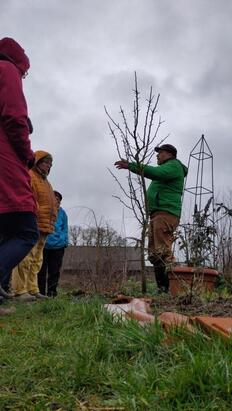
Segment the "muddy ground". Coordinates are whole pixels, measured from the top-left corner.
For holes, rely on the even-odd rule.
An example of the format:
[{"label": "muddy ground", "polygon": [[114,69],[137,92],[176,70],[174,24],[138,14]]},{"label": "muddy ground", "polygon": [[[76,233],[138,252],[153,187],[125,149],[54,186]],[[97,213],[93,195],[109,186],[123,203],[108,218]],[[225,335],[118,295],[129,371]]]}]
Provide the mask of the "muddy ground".
[{"label": "muddy ground", "polygon": [[[151,309],[154,314],[158,314],[167,311],[171,311],[193,316],[200,315],[215,316],[228,317],[232,317],[232,293],[224,292],[224,290],[218,290],[216,289],[214,293],[205,295],[190,295],[186,294],[181,296],[175,297],[169,294],[153,295],[149,295],[145,297],[151,306]],[[78,299],[88,299],[92,295],[97,294],[103,296],[109,304],[118,294],[125,294],[122,288],[116,284],[112,285],[111,291],[109,288],[100,290],[91,289],[87,284],[82,281],[77,281],[77,279],[72,276],[66,276],[61,279],[61,287],[72,296]],[[140,298],[144,297],[141,295],[133,294],[133,290],[131,293],[126,293],[127,296]]]},{"label": "muddy ground", "polygon": [[195,316],[204,315],[211,316],[232,317],[232,297],[212,296],[210,301],[205,301],[204,296],[200,297],[193,297],[191,302],[186,296],[178,297],[166,296],[161,296],[154,299],[151,304],[153,312],[160,313],[166,311],[173,311],[187,315]]}]

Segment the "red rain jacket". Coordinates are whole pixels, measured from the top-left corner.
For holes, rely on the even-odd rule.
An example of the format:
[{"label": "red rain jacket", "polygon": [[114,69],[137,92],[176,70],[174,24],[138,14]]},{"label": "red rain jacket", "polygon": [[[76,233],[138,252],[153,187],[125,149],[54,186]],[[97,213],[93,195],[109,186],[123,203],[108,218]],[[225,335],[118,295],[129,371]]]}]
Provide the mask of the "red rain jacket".
[{"label": "red rain jacket", "polygon": [[33,162],[34,154],[31,148],[27,118],[27,107],[22,88],[22,77],[26,72],[30,66],[29,60],[20,45],[12,39],[5,38],[0,41],[0,213],[17,212],[36,212],[36,204],[31,187],[28,165]]}]

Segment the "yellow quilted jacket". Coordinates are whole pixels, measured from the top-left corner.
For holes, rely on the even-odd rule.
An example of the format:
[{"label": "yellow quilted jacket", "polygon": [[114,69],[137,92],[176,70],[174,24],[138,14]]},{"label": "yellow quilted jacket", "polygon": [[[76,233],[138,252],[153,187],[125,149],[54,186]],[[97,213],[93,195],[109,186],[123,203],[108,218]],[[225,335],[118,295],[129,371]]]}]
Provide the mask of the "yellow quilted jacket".
[{"label": "yellow quilted jacket", "polygon": [[34,167],[30,170],[31,182],[32,189],[37,203],[37,220],[39,231],[44,234],[48,234],[54,232],[54,224],[56,220],[57,213],[57,209],[55,197],[52,187],[47,178],[42,175],[36,166],[39,160],[47,156],[51,156],[49,153],[41,150],[35,152],[35,162]]}]

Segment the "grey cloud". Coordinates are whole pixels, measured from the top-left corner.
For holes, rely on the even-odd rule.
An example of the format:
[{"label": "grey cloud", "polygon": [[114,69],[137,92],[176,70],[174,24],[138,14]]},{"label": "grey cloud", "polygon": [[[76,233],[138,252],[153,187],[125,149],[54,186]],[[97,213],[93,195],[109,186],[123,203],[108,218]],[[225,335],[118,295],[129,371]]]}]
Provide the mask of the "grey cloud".
[{"label": "grey cloud", "polygon": [[[161,93],[159,113],[165,121],[160,130],[160,138],[170,133],[169,142],[177,146],[180,158],[186,163],[191,149],[203,132],[215,156],[215,186],[228,188],[231,184],[231,106],[232,84],[230,79],[232,38],[231,19],[232,3],[227,0],[197,0],[193,2],[185,0],[146,0],[120,0],[116,1],[100,0],[70,0],[66,2],[59,0],[41,1],[23,0],[9,0],[1,5],[2,18],[0,36],[13,36],[23,45],[31,60],[30,76],[23,82],[29,110],[34,126],[32,145],[34,149],[43,148],[54,153],[54,165],[50,178],[54,186],[64,193],[64,206],[68,208],[71,219],[82,218],[84,214],[73,207],[79,204],[96,209],[98,214],[112,220],[117,227],[121,228],[122,206],[110,196],[120,192],[107,170],[117,158],[115,147],[110,137],[103,105],[117,120],[120,104],[125,108],[128,117],[132,122],[133,74],[137,70],[141,100],[141,112],[145,107],[148,90],[152,84],[154,94]],[[126,173],[116,171],[122,182],[126,182]],[[127,227],[135,226],[127,213]]]}]

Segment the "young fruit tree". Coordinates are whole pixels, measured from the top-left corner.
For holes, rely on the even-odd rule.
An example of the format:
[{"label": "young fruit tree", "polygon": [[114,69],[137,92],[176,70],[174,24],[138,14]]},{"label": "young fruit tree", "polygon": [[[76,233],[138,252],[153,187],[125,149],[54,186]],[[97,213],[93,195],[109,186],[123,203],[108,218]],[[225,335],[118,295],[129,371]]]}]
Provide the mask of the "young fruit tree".
[{"label": "young fruit tree", "polygon": [[121,189],[122,196],[114,196],[128,209],[132,212],[140,227],[140,239],[135,239],[140,248],[141,266],[141,274],[142,292],[146,293],[146,269],[145,265],[146,253],[146,242],[148,231],[149,217],[147,196],[146,189],[146,183],[143,171],[143,165],[149,165],[155,152],[154,148],[166,139],[166,137],[157,144],[154,143],[158,136],[158,132],[162,123],[160,116],[157,116],[160,95],[154,96],[152,87],[150,87],[145,110],[141,111],[142,104],[140,98],[140,93],[138,87],[137,75],[135,71],[134,81],[133,100],[133,112],[132,121],[126,113],[124,109],[120,106],[120,122],[116,121],[109,113],[105,106],[105,111],[108,118],[108,124],[112,138],[114,139],[116,149],[119,159],[123,161],[136,163],[140,171],[138,175],[132,174],[129,170],[126,186],[122,184],[118,177],[110,169],[109,171]]}]

